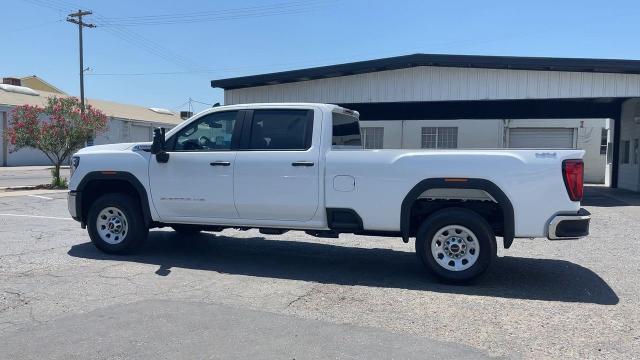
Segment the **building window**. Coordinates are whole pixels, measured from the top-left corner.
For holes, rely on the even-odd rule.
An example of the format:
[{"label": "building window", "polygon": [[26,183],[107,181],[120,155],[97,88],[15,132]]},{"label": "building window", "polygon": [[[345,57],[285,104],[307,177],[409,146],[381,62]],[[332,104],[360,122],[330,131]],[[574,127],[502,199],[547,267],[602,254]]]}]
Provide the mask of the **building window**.
[{"label": "building window", "polygon": [[422,148],[439,149],[453,149],[458,147],[457,143],[458,133],[458,127],[422,127]]},{"label": "building window", "polygon": [[601,136],[600,153],[601,155],[605,155],[608,153],[607,152],[608,130],[606,128],[602,128]]},{"label": "building window", "polygon": [[630,154],[630,141],[626,140],[627,141],[623,141],[622,146],[622,156],[621,163],[624,164],[629,164]]},{"label": "building window", "polygon": [[362,127],[361,130],[362,134],[362,138],[363,144],[365,149],[383,149],[384,127]]},{"label": "building window", "polygon": [[635,140],[634,138],[633,151],[633,163],[637,165],[639,162],[639,143],[640,139],[636,138]]}]

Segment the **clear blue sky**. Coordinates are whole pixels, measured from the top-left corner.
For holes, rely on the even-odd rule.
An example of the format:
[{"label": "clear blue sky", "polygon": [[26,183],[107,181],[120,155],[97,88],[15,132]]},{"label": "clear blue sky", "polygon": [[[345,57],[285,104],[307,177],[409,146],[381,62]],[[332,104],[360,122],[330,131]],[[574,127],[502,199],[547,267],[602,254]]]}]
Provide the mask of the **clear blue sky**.
[{"label": "clear blue sky", "polygon": [[[85,79],[86,97],[127,103],[176,109],[190,98],[207,103],[223,102],[222,90],[210,88],[210,80],[215,79],[355,61],[422,52],[433,53],[640,59],[638,20],[640,3],[636,1],[420,1],[312,0],[308,2],[292,0],[229,0],[135,1],[113,0],[2,0],[0,76],[23,76],[35,74],[73,95],[79,95],[77,27],[63,20],[68,12],[79,7],[95,12],[85,20],[100,25],[94,29],[85,29],[85,65],[91,68]],[[196,110],[202,110],[206,105],[197,105]],[[152,16],[145,18],[122,18]]]}]

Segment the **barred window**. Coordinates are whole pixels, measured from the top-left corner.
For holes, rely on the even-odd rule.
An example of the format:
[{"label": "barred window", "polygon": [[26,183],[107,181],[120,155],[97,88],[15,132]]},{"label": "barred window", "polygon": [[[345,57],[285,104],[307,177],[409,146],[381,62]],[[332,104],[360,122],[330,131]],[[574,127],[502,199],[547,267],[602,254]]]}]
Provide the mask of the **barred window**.
[{"label": "barred window", "polygon": [[422,148],[437,149],[453,149],[458,147],[457,143],[458,133],[458,127],[422,127]]},{"label": "barred window", "polygon": [[361,128],[363,144],[365,149],[383,149],[384,127],[363,127]]}]

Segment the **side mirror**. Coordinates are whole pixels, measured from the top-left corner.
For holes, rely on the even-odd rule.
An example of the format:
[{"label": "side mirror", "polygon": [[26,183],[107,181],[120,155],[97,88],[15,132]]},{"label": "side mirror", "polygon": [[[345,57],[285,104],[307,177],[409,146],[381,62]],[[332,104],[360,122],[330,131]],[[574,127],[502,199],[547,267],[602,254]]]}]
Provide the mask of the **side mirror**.
[{"label": "side mirror", "polygon": [[163,143],[164,145],[164,134],[162,134],[162,130],[159,128],[155,128],[154,131],[153,141],[150,150],[151,154],[157,154],[161,151],[164,150]]},{"label": "side mirror", "polygon": [[166,151],[165,136],[165,128],[155,128],[154,131],[153,144],[152,142],[150,153],[156,155],[156,160],[160,163],[166,163],[169,159],[169,155]]}]

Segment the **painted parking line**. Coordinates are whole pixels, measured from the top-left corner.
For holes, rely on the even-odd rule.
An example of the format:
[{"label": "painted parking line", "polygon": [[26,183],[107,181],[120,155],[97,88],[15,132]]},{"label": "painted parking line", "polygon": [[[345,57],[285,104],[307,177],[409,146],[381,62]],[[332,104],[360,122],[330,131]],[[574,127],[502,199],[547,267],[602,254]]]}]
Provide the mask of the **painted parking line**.
[{"label": "painted parking line", "polygon": [[36,195],[28,195],[26,196],[33,197],[43,199],[49,200],[53,200],[53,198],[44,196]]},{"label": "painted parking line", "polygon": [[14,214],[10,214],[0,213],[0,216],[13,217],[17,217],[36,218],[46,219],[63,220],[74,220],[70,217],[58,217],[44,216],[34,215]]}]

